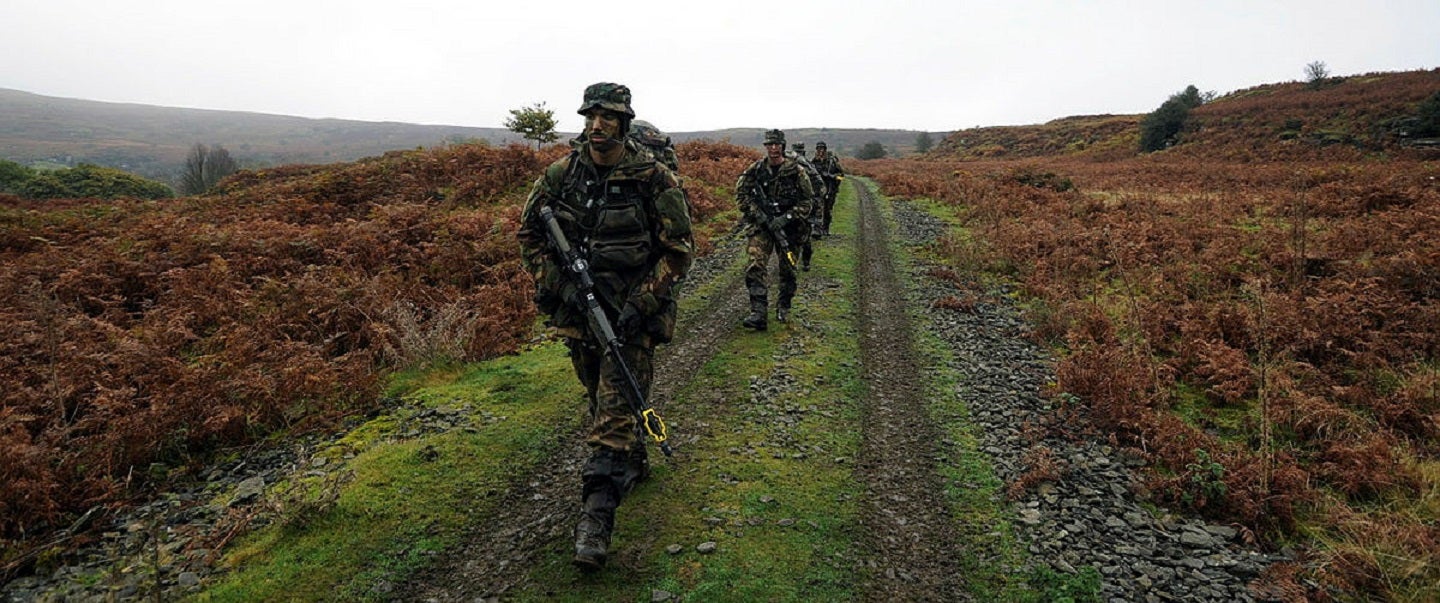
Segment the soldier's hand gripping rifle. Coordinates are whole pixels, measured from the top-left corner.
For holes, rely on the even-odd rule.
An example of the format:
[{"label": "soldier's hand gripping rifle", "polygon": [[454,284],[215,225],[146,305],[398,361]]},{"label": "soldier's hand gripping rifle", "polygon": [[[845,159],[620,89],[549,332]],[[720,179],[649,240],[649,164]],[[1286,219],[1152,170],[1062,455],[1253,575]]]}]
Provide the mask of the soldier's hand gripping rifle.
[{"label": "soldier's hand gripping rifle", "polygon": [[755,204],[760,208],[763,215],[761,219],[764,227],[771,235],[779,249],[779,256],[782,262],[787,262],[792,269],[796,264],[796,257],[783,227],[775,227],[773,223],[774,218],[782,215],[777,202],[770,200],[763,187],[757,182],[752,184],[752,190],[759,202]]},{"label": "soldier's hand gripping rifle", "polygon": [[594,281],[587,262],[579,253],[570,246],[550,207],[541,207],[540,214],[546,225],[548,238],[565,263],[565,268],[579,291],[584,303],[592,333],[603,341],[625,380],[625,391],[633,412],[645,430],[668,458],[674,451],[667,441],[668,435],[664,422],[650,405],[636,377],[624,359],[621,342],[594,293]]}]

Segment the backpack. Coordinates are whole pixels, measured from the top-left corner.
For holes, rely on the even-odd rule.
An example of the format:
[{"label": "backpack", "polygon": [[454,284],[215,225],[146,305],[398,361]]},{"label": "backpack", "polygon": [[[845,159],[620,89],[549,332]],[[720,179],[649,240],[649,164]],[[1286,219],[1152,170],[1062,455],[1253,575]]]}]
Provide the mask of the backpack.
[{"label": "backpack", "polygon": [[635,141],[643,149],[650,153],[654,159],[667,167],[672,171],[679,172],[678,157],[670,137],[661,131],[648,121],[638,120],[632,120],[627,137]]}]

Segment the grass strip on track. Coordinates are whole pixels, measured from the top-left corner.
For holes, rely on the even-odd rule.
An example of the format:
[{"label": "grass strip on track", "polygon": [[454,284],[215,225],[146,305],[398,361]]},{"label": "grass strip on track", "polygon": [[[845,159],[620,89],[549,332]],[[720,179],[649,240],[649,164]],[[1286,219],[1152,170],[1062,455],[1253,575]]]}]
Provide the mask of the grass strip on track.
[{"label": "grass strip on track", "polygon": [[407,395],[427,407],[463,407],[486,420],[474,427],[391,441],[398,419],[384,415],[362,426],[321,454],[340,462],[326,464],[330,470],[341,463],[355,475],[340,492],[334,505],[308,522],[303,529],[287,528],[283,520],[257,530],[232,547],[221,562],[233,569],[198,598],[213,601],[312,601],[385,599],[384,584],[392,584],[427,562],[432,553],[456,542],[464,527],[498,514],[495,503],[521,471],[554,454],[579,426],[579,396],[572,384],[571,367],[562,345],[551,343],[519,355],[472,365],[460,372],[444,371],[410,378],[430,382]]}]

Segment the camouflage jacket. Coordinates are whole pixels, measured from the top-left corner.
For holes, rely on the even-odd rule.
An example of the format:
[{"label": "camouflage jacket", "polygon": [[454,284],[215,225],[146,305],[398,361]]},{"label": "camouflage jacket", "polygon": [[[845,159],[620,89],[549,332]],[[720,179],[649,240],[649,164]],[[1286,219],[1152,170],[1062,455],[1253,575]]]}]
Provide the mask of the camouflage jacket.
[{"label": "camouflage jacket", "polygon": [[565,303],[566,288],[573,286],[549,243],[539,209],[550,206],[571,245],[587,258],[596,284],[596,295],[613,321],[628,300],[647,316],[665,315],[673,326],[673,285],[688,272],[694,251],[688,201],[676,175],[628,139],[621,162],[608,171],[598,168],[591,158],[588,142],[580,144],[570,155],[551,164],[533,185],[522,214],[522,224],[517,234],[525,266],[535,278],[537,307],[563,337],[589,338],[584,312]]},{"label": "camouflage jacket", "polygon": [[752,232],[761,224],[759,220],[788,212],[794,218],[803,220],[809,217],[814,209],[816,191],[804,168],[794,159],[788,157],[778,166],[770,166],[768,158],[763,158],[750,165],[740,176],[736,185],[736,199],[745,221],[752,226]]},{"label": "camouflage jacket", "polygon": [[826,186],[822,174],[809,159],[802,155],[791,151],[786,151],[785,155],[789,158],[795,159],[800,165],[810,179],[812,188],[816,196],[817,200],[825,194]]},{"label": "camouflage jacket", "polygon": [[827,152],[824,157],[818,156],[812,160],[812,163],[819,172],[822,177],[827,180],[835,180],[839,177],[844,175],[844,173],[837,156],[832,153]]}]

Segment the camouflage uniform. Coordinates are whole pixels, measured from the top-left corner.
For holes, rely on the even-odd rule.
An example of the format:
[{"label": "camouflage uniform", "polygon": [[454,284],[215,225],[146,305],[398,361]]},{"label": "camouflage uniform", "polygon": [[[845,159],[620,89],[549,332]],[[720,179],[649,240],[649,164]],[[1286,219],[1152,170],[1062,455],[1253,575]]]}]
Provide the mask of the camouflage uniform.
[{"label": "camouflage uniform", "polygon": [[835,202],[844,173],[837,156],[829,153],[826,143],[822,141],[816,144],[817,155],[812,161],[813,166],[817,169],[825,184],[822,207],[818,212],[822,217],[818,231],[819,236],[828,236]]},{"label": "camouflage uniform", "polygon": [[[634,484],[648,473],[644,443],[633,408],[623,392],[624,378],[604,344],[590,332],[583,307],[576,300],[576,288],[550,246],[538,209],[550,206],[569,243],[588,260],[595,283],[595,295],[623,342],[623,355],[647,397],[651,385],[653,348],[672,337],[676,307],[671,288],[689,270],[694,248],[687,200],[675,174],[627,138],[616,166],[598,166],[591,155],[591,142],[583,141],[567,156],[550,165],[535,182],[523,211],[519,237],[525,266],[536,279],[536,305],[559,335],[565,337],[574,370],[587,392],[591,422],[587,438],[592,454],[582,471],[582,517],[577,529],[577,564],[589,570],[604,564],[615,507]],[[614,84],[596,84],[586,89],[582,115],[602,108],[632,118],[628,88]],[[630,120],[621,118],[622,135]]]},{"label": "camouflage uniform", "polygon": [[813,245],[812,240],[819,237],[819,231],[822,219],[823,195],[825,184],[820,173],[815,167],[805,156],[805,143],[793,143],[791,152],[787,152],[786,156],[795,159],[800,165],[808,177],[815,195],[812,200],[813,209],[810,216],[803,224],[803,232],[798,233],[800,250],[801,269],[805,271],[809,270],[813,253]]},{"label": "camouflage uniform", "polygon": [[[749,293],[752,313],[745,321],[745,326],[759,330],[766,329],[768,260],[772,251],[780,256],[777,319],[785,322],[797,287],[794,260],[783,256],[773,236],[771,225],[778,226],[794,252],[806,227],[805,221],[813,211],[814,189],[802,166],[794,158],[784,157],[778,165],[771,165],[767,156],[749,166],[740,176],[736,185],[736,196],[748,238],[747,252],[750,260],[746,270],[746,286]],[[765,134],[765,144],[784,144],[783,131],[771,130]]]}]

